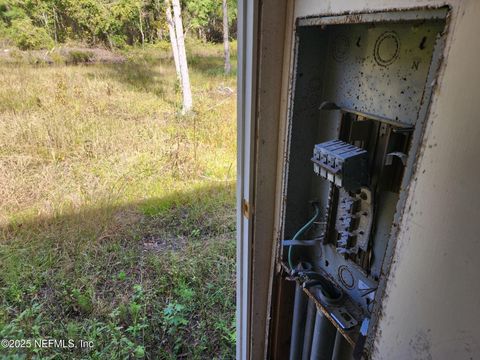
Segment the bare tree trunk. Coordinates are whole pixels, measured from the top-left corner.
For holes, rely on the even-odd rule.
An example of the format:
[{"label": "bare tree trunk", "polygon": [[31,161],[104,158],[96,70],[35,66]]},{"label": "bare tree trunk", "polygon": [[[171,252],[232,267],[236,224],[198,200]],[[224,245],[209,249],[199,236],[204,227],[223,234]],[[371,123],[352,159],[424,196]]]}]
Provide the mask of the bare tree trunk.
[{"label": "bare tree trunk", "polygon": [[181,75],[179,59],[177,39],[175,31],[175,26],[172,17],[170,0],[166,0],[166,17],[169,30],[169,34],[172,47],[172,51],[174,59],[175,67],[178,80],[181,82]]},{"label": "bare tree trunk", "polygon": [[156,30],[157,38],[159,41],[163,41],[164,37],[164,33],[163,33],[162,29],[158,28]]},{"label": "bare tree trunk", "polygon": [[181,15],[181,10],[179,0],[172,0],[175,29],[177,38],[178,52],[179,62],[180,66],[181,80],[183,96],[183,113],[189,112],[192,108],[192,97],[188,69],[185,47],[184,38],[183,27]]},{"label": "bare tree trunk", "polygon": [[145,38],[144,32],[143,29],[143,13],[141,5],[139,5],[139,28],[141,35],[142,48],[144,46]]},{"label": "bare tree trunk", "polygon": [[225,74],[229,74],[231,70],[230,55],[229,43],[228,24],[228,15],[227,0],[222,0],[223,16],[223,40],[224,46],[225,64],[224,68]]},{"label": "bare tree trunk", "polygon": [[54,37],[55,43],[57,46],[58,42],[57,28],[58,24],[58,17],[57,12],[55,6],[53,7],[54,23]]}]

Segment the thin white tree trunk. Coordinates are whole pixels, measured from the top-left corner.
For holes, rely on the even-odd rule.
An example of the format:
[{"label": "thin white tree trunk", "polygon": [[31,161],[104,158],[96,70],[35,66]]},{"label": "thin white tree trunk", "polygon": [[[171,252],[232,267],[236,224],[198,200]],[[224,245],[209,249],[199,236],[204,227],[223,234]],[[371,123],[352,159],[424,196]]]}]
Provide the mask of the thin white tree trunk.
[{"label": "thin white tree trunk", "polygon": [[230,56],[229,41],[228,20],[228,15],[227,0],[222,0],[223,16],[223,40],[224,46],[225,64],[224,68],[225,72],[225,74],[229,74],[231,70]]},{"label": "thin white tree trunk", "polygon": [[145,37],[143,29],[143,18],[142,9],[143,8],[139,7],[139,29],[141,34],[141,38],[142,46],[143,48],[145,41]]},{"label": "thin white tree trunk", "polygon": [[53,21],[54,29],[54,38],[56,46],[58,44],[57,27],[58,21],[57,17],[57,13],[55,7],[53,7],[53,17],[54,23]]},{"label": "thin white tree trunk", "polygon": [[189,112],[192,108],[192,97],[188,69],[185,47],[183,28],[182,20],[181,15],[181,10],[179,0],[172,0],[173,8],[173,12],[177,41],[178,49],[178,53],[180,68],[182,89],[183,95],[183,113]]},{"label": "thin white tree trunk", "polygon": [[172,17],[170,0],[167,0],[165,4],[166,6],[166,16],[169,32],[170,39],[172,48],[172,50],[175,66],[177,77],[179,82],[181,82],[181,75],[179,59],[177,39],[175,31],[175,26]]}]

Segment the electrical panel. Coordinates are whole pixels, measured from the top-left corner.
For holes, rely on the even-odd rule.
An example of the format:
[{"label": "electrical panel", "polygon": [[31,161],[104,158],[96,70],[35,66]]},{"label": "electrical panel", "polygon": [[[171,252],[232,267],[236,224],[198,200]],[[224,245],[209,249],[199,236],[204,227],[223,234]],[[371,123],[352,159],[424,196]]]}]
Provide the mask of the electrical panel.
[{"label": "electrical panel", "polygon": [[415,157],[421,141],[423,122],[435,73],[445,20],[445,11],[369,14],[362,23],[360,14],[353,24],[342,18],[338,20],[315,18],[297,20],[295,64],[292,81],[286,171],[284,175],[283,240],[280,259],[286,278],[296,282],[291,326],[290,359],[345,359],[364,356],[363,348],[378,302],[378,290],[387,267],[389,245],[394,237],[398,209],[404,205],[403,193],[409,182]]}]

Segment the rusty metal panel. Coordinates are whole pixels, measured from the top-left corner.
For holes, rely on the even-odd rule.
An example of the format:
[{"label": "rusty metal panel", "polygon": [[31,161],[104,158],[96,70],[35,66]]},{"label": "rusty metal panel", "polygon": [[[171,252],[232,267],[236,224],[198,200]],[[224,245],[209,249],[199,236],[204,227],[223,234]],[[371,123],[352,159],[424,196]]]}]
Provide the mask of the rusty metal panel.
[{"label": "rusty metal panel", "polygon": [[[302,27],[302,21],[297,22],[295,76],[292,87],[290,120],[288,124],[284,190],[283,231],[284,239],[289,239],[308,216],[308,200],[318,201],[322,214],[317,226],[310,233],[310,242],[318,242],[296,252],[297,256],[311,263],[313,271],[323,274],[345,294],[345,305],[339,306],[351,314],[355,323],[352,327],[350,340],[358,336],[360,327],[364,328],[364,336],[374,328],[378,305],[383,295],[378,287],[383,281],[382,267],[389,268],[391,257],[384,261],[388,243],[395,244],[395,213],[400,214],[404,211],[405,190],[409,185],[423,130],[423,126],[439,56],[438,49],[443,49],[442,37],[445,21],[432,16],[422,21],[412,17],[412,12],[407,12],[407,21],[401,21],[403,12],[392,12],[393,21],[362,23],[355,22],[375,18],[372,14],[341,17],[347,24],[336,23],[330,16],[327,24],[322,24],[322,18],[308,18],[309,24]],[[371,226],[344,230],[355,241],[347,240],[349,248],[339,249],[338,243],[344,241],[338,223],[346,224],[346,219],[339,210],[338,193],[308,173],[308,154],[316,143],[337,138],[352,144],[357,140],[366,139],[366,148],[375,155],[369,158],[373,178],[382,180],[371,184],[374,204],[367,213],[374,213]],[[391,187],[383,186],[385,167],[391,165],[394,154],[399,154],[403,170],[387,181],[396,184]],[[351,126],[346,134],[342,128],[347,121],[354,121],[356,131],[362,134],[360,138],[352,137]],[[331,309],[324,305],[327,312],[339,310],[335,306]],[[388,18],[388,14],[376,14],[382,19]],[[360,215],[354,214],[355,219],[365,215],[365,208]],[[392,133],[403,136],[401,143]],[[372,347],[370,335],[366,352]],[[361,239],[371,233],[369,240]],[[352,248],[354,242],[359,246]]]},{"label": "rusty metal panel", "polygon": [[[407,12],[407,22],[385,22],[334,24],[331,16],[327,26],[322,26],[322,18],[316,19],[315,26],[297,26],[297,56],[294,85],[291,101],[292,110],[289,124],[285,189],[284,238],[289,239],[307,216],[309,200],[314,199],[320,203],[322,222],[328,223],[333,199],[329,195],[331,187],[313,177],[308,161],[315,142],[338,138],[342,119],[338,117],[332,118],[331,111],[318,110],[318,103],[333,103],[344,112],[350,110],[384,124],[415,127],[428,85],[428,77],[434,47],[445,23],[431,17],[427,20],[411,20],[411,12]],[[326,227],[319,227],[312,235],[317,244],[304,251],[312,260],[313,267],[327,273],[359,307],[366,317],[371,315],[375,302],[381,271],[399,197],[398,192],[375,188],[375,219],[370,209],[370,223],[375,221],[375,226],[370,230],[373,225],[357,230],[358,247],[366,253],[368,240],[358,238],[372,232],[371,240],[375,254],[369,261],[368,270],[347,258],[336,248],[331,246],[331,239],[324,239]],[[408,155],[410,159],[407,171],[410,175],[420,138],[417,137]],[[390,15],[398,21],[404,13],[393,12],[389,14],[376,14],[382,21]],[[389,136],[386,129],[377,133],[386,132],[378,151],[386,149]],[[345,21],[364,21],[362,14],[351,18],[341,17]],[[375,158],[381,159],[387,154],[379,153]],[[343,218],[340,213],[337,217],[337,224]],[[369,19],[377,19],[374,15],[368,13]],[[422,134],[421,125],[415,133]],[[407,186],[409,177],[405,177]]]},{"label": "rusty metal panel", "polygon": [[415,124],[421,103],[425,81],[431,61],[431,55],[439,33],[443,28],[442,22],[438,21],[417,21],[394,23],[378,23],[347,25],[329,25],[329,46],[324,56],[328,56],[327,75],[328,90],[325,98],[343,108],[410,125]]},{"label": "rusty metal panel", "polygon": [[[425,142],[419,149],[418,157],[409,160],[409,174],[414,182],[404,190],[405,214],[402,210],[394,220],[399,233],[398,240],[391,249],[392,271],[388,274],[388,286],[386,290],[372,357],[378,359],[405,359],[409,358],[458,359],[477,358],[480,352],[475,319],[479,317],[478,294],[480,290],[477,279],[479,245],[476,216],[480,212],[478,196],[478,175],[479,129],[475,122],[477,112],[475,105],[480,100],[478,91],[479,75],[478,69],[479,43],[476,38],[479,32],[480,1],[472,0],[356,0],[295,0],[295,17],[324,15],[345,17],[352,22],[356,15],[349,12],[365,13],[394,10],[399,11],[419,7],[450,6],[451,27],[445,52],[441,51],[439,55],[448,57],[440,71],[440,77],[429,78],[428,87],[439,81],[430,113],[427,106],[420,110],[421,124],[428,119]],[[247,358],[248,338],[239,335],[238,347],[244,350],[239,358]],[[245,227],[239,236],[246,250],[253,239]],[[283,135],[284,120],[280,117],[280,132],[271,134],[272,139],[279,136],[280,144],[286,141]],[[249,296],[254,296],[239,285],[239,298],[246,304]],[[251,103],[258,101],[263,95],[261,91],[245,101]],[[239,325],[249,308],[241,306]],[[238,150],[248,158],[250,149],[240,146]],[[239,268],[239,283],[249,276]],[[281,178],[277,184],[278,199],[282,199],[281,182]],[[253,32],[257,32],[252,16],[248,24]],[[239,171],[241,181],[249,182],[249,177]],[[275,4],[262,7],[262,12],[269,12]],[[239,259],[250,256],[250,252],[239,253]],[[266,122],[279,122],[277,118],[261,119]],[[289,78],[288,70],[284,70],[282,81]],[[264,30],[279,32],[278,28],[271,26]],[[265,253],[257,253],[251,256],[262,259]],[[261,67],[272,66],[266,58]],[[420,140],[423,136],[423,130],[415,133]],[[248,45],[239,41],[239,50]],[[387,235],[389,228],[377,230]],[[245,328],[239,326],[239,333],[244,334]],[[287,91],[282,90],[282,97],[287,97]],[[239,109],[246,103],[239,101]],[[239,125],[246,120],[239,117]],[[463,176],[467,168],[470,176]],[[277,223],[276,231],[282,227]],[[310,96],[311,104],[316,101]],[[332,20],[328,26],[339,20]],[[278,200],[279,207],[284,203]]]}]

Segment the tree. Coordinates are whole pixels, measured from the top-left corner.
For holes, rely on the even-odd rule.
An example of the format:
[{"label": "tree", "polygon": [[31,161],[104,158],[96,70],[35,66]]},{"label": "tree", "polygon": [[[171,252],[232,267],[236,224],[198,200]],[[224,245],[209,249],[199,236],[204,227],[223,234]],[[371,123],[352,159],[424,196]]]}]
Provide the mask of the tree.
[{"label": "tree", "polygon": [[230,58],[229,39],[229,34],[228,13],[227,0],[222,0],[223,20],[223,40],[224,46],[225,64],[224,68],[225,72],[225,74],[229,74],[231,70]]},{"label": "tree", "polygon": [[142,46],[144,46],[145,40],[145,36],[143,28],[143,18],[144,16],[142,7],[143,7],[141,2],[140,1],[137,5],[138,7],[139,25],[139,30],[141,34],[141,42]]},{"label": "tree", "polygon": [[[171,15],[170,25],[175,30],[172,8],[172,0],[0,0],[0,38],[23,48],[49,48],[54,44],[63,44],[71,40],[93,46],[106,45],[112,48],[121,48],[128,45],[155,43],[163,40],[164,36],[170,29],[162,8],[168,2]],[[209,42],[222,42],[227,29],[229,39],[236,36],[236,0],[181,0],[181,16],[184,38],[187,33]],[[35,41],[28,40],[32,36],[36,37]]]},{"label": "tree", "polygon": [[178,56],[181,78],[181,83],[183,98],[183,112],[186,113],[192,110],[192,97],[188,69],[185,47],[183,28],[182,20],[181,15],[181,10],[179,0],[172,0],[175,29],[178,51]]},{"label": "tree", "polygon": [[177,77],[177,78],[181,83],[181,75],[179,59],[178,52],[178,48],[177,39],[175,31],[175,27],[172,16],[170,0],[166,0],[166,10],[165,8],[167,22],[172,50],[174,61]]}]

